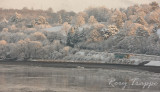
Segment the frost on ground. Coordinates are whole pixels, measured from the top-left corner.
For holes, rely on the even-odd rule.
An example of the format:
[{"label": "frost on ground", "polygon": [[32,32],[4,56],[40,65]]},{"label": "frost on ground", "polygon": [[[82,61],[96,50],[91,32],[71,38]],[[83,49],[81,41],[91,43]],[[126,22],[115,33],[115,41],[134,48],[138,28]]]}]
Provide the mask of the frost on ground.
[{"label": "frost on ground", "polygon": [[160,61],[150,61],[149,63],[145,64],[145,66],[160,66]]},{"label": "frost on ground", "polygon": [[[104,63],[122,64],[126,64],[137,65],[144,63],[145,65],[145,62],[149,62],[151,63],[147,64],[149,66],[160,66],[160,64],[158,60],[159,60],[160,60],[160,57],[159,56],[149,55],[137,54],[133,54],[129,53],[125,55],[132,55],[128,58],[117,58],[115,57],[115,53],[101,52],[92,51],[86,50],[81,50],[83,51],[79,51],[74,54],[70,55],[64,57],[63,60],[70,60],[74,62],[89,62]],[[155,62],[154,65],[152,63],[153,61]],[[123,56],[123,53],[119,54],[121,55],[122,54]],[[158,61],[155,61],[153,60],[157,60]]]},{"label": "frost on ground", "polygon": [[160,29],[159,30],[158,28],[157,33],[160,38]]},{"label": "frost on ground", "polygon": [[102,52],[88,51],[80,51],[78,52],[73,55],[71,55],[64,57],[64,60],[72,60],[76,62],[77,61],[83,61],[81,62],[85,61],[83,62],[87,61],[90,62],[88,61],[92,62],[103,63],[111,61],[114,57],[113,54],[110,54],[106,52]]},{"label": "frost on ground", "polygon": [[57,27],[53,27],[44,29],[44,30],[49,31],[57,32],[61,30],[62,28],[62,26],[55,26]]}]

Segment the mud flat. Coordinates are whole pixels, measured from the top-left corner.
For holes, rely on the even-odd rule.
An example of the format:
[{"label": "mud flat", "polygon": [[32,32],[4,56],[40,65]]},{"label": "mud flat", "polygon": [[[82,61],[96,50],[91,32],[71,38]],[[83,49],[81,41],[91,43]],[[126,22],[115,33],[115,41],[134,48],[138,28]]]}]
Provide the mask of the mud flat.
[{"label": "mud flat", "polygon": [[27,63],[20,62],[22,63],[14,62],[15,63],[7,62],[0,62],[0,92],[159,92],[160,90],[160,73],[158,73],[152,72],[137,68],[132,67],[132,68],[119,66],[116,68],[112,66],[105,66],[106,68],[96,66],[88,68],[82,65],[83,64],[79,65],[63,64],[67,66],[69,67],[62,67],[61,68],[59,64],[56,65],[60,67],[55,67],[54,64],[52,65],[48,62],[48,67],[46,63],[39,64]]}]

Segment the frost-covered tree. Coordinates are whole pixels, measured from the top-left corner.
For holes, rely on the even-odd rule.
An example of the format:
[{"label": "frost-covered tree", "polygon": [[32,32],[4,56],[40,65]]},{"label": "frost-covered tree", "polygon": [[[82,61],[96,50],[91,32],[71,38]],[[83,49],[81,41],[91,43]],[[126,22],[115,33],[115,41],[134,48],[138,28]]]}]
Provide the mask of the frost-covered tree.
[{"label": "frost-covered tree", "polygon": [[138,17],[135,21],[135,23],[140,23],[138,24],[146,25],[147,23],[144,19],[143,17]]},{"label": "frost-covered tree", "polygon": [[0,40],[0,46],[2,46],[2,47],[8,43],[4,40]]},{"label": "frost-covered tree", "polygon": [[69,25],[68,22],[64,22],[63,25],[63,26],[62,30],[65,31],[66,36],[67,35],[69,30],[71,27],[70,23]]},{"label": "frost-covered tree", "polygon": [[42,43],[38,41],[31,41],[29,45],[29,46],[33,47],[31,48],[32,50],[31,57],[36,59],[37,58],[41,57],[39,56],[39,52],[40,52],[42,47]]},{"label": "frost-covered tree", "polygon": [[87,37],[86,35],[88,34],[88,30],[84,30],[80,31],[77,30],[73,27],[72,27],[69,32],[67,36],[67,46],[76,47],[74,48],[79,47],[80,44],[86,41]]},{"label": "frost-covered tree", "polygon": [[127,35],[135,35],[136,33],[137,28],[142,26],[144,26],[138,23],[132,23],[128,28]]},{"label": "frost-covered tree", "polygon": [[93,28],[99,31],[103,28],[105,27],[105,25],[100,23],[95,23],[94,25],[93,23]]},{"label": "frost-covered tree", "polygon": [[52,13],[53,13],[53,9],[51,7],[47,9],[47,12]]},{"label": "frost-covered tree", "polygon": [[30,38],[31,40],[36,41],[43,41],[47,39],[45,35],[41,32],[36,32],[34,33],[30,36]]},{"label": "frost-covered tree", "polygon": [[129,28],[133,23],[130,19],[129,21],[125,21],[124,25],[123,26],[123,30],[127,32],[131,29]]},{"label": "frost-covered tree", "polygon": [[70,55],[69,54],[70,47],[68,46],[67,46],[63,48],[63,54],[66,56]]},{"label": "frost-covered tree", "polygon": [[23,21],[22,20],[22,15],[16,12],[15,11],[15,15],[11,17],[9,21],[11,22],[15,22],[15,23]]},{"label": "frost-covered tree", "polygon": [[39,16],[36,22],[38,25],[43,24],[47,24],[46,18],[42,16]]},{"label": "frost-covered tree", "polygon": [[89,17],[87,13],[85,12],[80,12],[76,15],[81,16],[84,18],[85,22],[88,22],[88,17]]},{"label": "frost-covered tree", "polygon": [[106,38],[110,38],[108,37],[112,36],[116,35],[119,31],[119,30],[116,26],[112,25],[108,25],[106,30],[104,32],[104,37]]},{"label": "frost-covered tree", "polygon": [[140,5],[142,10],[147,14],[147,13],[151,12],[152,8],[150,5],[146,4],[141,4],[143,5]]},{"label": "frost-covered tree", "polygon": [[117,28],[121,28],[123,25],[123,21],[121,16],[117,16],[117,18],[115,22],[117,27]]},{"label": "frost-covered tree", "polygon": [[10,29],[8,31],[12,33],[14,33],[20,31],[20,29],[15,26],[17,25],[12,25],[8,27]]},{"label": "frost-covered tree", "polygon": [[15,43],[19,41],[19,40],[23,40],[28,36],[26,35],[25,34],[21,32],[16,32],[18,33],[11,33],[8,38],[8,42],[13,43]]},{"label": "frost-covered tree", "polygon": [[61,45],[59,40],[54,40],[54,42],[53,42],[55,50],[58,51],[61,49]]},{"label": "frost-covered tree", "polygon": [[12,55],[16,53],[17,56],[14,57],[15,58],[19,59],[17,60],[22,60],[26,59],[27,54],[28,55],[26,50],[27,50],[26,46],[27,48],[27,42],[25,40],[21,40],[16,43],[16,47],[14,47],[14,51],[12,52],[11,53],[12,59],[13,57],[15,55]]},{"label": "frost-covered tree", "polygon": [[0,59],[5,59],[6,57],[7,42],[4,40],[0,40]]},{"label": "frost-covered tree", "polygon": [[74,47],[75,43],[75,37],[74,39],[75,32],[75,28],[73,26],[68,33],[67,38],[67,45],[73,47]]},{"label": "frost-covered tree", "polygon": [[67,36],[62,34],[61,31],[57,32],[58,31],[54,32],[55,31],[51,32],[47,32],[46,34],[47,40],[51,43],[55,40],[59,40],[61,44],[66,44]]},{"label": "frost-covered tree", "polygon": [[30,41],[30,39],[26,39],[25,42],[26,40],[25,54],[26,52],[25,57],[26,59],[35,58],[33,59],[40,58],[39,54],[42,48],[42,43],[38,41]]},{"label": "frost-covered tree", "polygon": [[133,5],[135,6],[131,6],[127,8],[126,13],[127,17],[129,18],[130,15],[135,15],[138,11],[140,9],[139,5]]},{"label": "frost-covered tree", "polygon": [[155,1],[151,3],[150,4],[150,5],[152,8],[154,10],[158,8],[159,8],[159,4]]},{"label": "frost-covered tree", "polygon": [[145,16],[145,20],[149,23],[147,24],[152,24],[159,23],[160,22],[159,15],[160,17],[160,13],[158,12],[160,12],[160,8],[157,9],[149,13]]},{"label": "frost-covered tree", "polygon": [[44,16],[39,16],[39,17],[31,22],[31,26],[37,28],[47,28],[51,26],[49,24]]},{"label": "frost-covered tree", "polygon": [[140,26],[142,27],[138,27],[136,31],[136,36],[148,37],[150,35],[147,29],[147,28]]},{"label": "frost-covered tree", "polygon": [[8,28],[4,28],[3,27],[2,32],[8,32]]},{"label": "frost-covered tree", "polygon": [[[18,60],[33,59],[61,59],[64,57],[66,59],[74,54],[78,51],[83,49],[87,49],[90,51],[84,53],[89,53],[91,50],[102,51],[106,50],[112,52],[116,51],[123,52],[134,53],[149,54],[160,55],[159,50],[160,52],[160,41],[157,30],[160,28],[158,25],[160,24],[160,9],[158,3],[154,2],[150,4],[136,5],[128,7],[127,9],[108,9],[104,7],[89,8],[81,12],[77,13],[72,12],[68,12],[64,10],[61,10],[55,13],[50,10],[37,10],[23,9],[23,13],[21,10],[18,10],[19,14],[18,13],[14,14],[17,10],[12,10],[0,9],[2,12],[0,15],[0,56],[1,56]],[[49,23],[53,23],[51,25],[56,28],[50,31],[45,31],[47,27],[51,27]],[[84,59],[79,58],[75,58],[81,60],[89,59],[88,57]],[[28,15],[32,12],[32,16]],[[6,42],[6,45],[2,44],[2,43]],[[57,28],[61,28],[58,31]]]},{"label": "frost-covered tree", "polygon": [[67,20],[65,21],[69,23],[67,24],[71,24],[71,23],[73,19],[73,16],[67,16],[65,20]]},{"label": "frost-covered tree", "polygon": [[124,39],[119,42],[117,46],[119,46],[119,49],[122,49],[122,51],[130,53],[137,53],[146,54],[147,50],[147,42],[148,41],[144,40],[148,38],[141,36],[142,37],[137,36],[139,37],[135,36],[128,36],[130,37],[125,37]]},{"label": "frost-covered tree", "polygon": [[89,35],[91,36],[86,40],[89,42],[96,42],[104,40],[103,39],[103,38],[99,32],[95,29],[91,31]]},{"label": "frost-covered tree", "polygon": [[88,15],[89,16],[94,16],[97,20],[99,22],[107,22],[111,13],[111,11],[105,7],[99,7],[95,8],[91,7],[85,10],[85,11]]},{"label": "frost-covered tree", "polygon": [[42,44],[40,42],[36,41],[30,41],[30,39],[24,39],[26,40],[21,40],[16,43],[13,43],[9,45],[10,52],[9,53],[10,58],[20,60],[29,59],[33,58],[31,59],[35,58],[33,59],[40,58],[41,58],[40,53],[40,52],[42,48]]},{"label": "frost-covered tree", "polygon": [[8,23],[9,21],[5,18],[3,18],[2,23]]},{"label": "frost-covered tree", "polygon": [[126,14],[118,10],[115,10],[111,16],[109,20],[109,23],[112,24],[116,25],[118,28],[121,28],[123,24],[123,20],[124,22],[127,18],[126,19]]},{"label": "frost-covered tree", "polygon": [[58,15],[58,24],[62,24],[62,19],[61,15]]},{"label": "frost-covered tree", "polygon": [[83,16],[77,16],[76,20],[76,24],[78,27],[84,25],[85,23],[85,18],[84,20]]},{"label": "frost-covered tree", "polygon": [[90,16],[89,20],[88,18],[88,22],[89,24],[93,24],[97,23],[97,20],[93,17],[95,16]]}]

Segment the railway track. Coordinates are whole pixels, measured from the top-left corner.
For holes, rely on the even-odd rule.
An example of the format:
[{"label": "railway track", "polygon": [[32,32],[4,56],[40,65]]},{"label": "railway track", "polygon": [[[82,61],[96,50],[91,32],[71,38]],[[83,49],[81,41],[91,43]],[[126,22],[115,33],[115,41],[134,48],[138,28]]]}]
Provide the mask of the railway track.
[{"label": "railway track", "polygon": [[83,68],[81,69],[86,68],[94,68],[109,69],[119,69],[130,70],[139,71],[137,70],[142,70],[151,72],[160,73],[160,67],[156,66],[145,66],[131,65],[115,64],[99,63],[94,63],[78,62],[57,62],[59,61],[54,62],[36,61],[0,61],[0,64],[14,65],[18,65],[33,66],[48,67],[64,68]]}]

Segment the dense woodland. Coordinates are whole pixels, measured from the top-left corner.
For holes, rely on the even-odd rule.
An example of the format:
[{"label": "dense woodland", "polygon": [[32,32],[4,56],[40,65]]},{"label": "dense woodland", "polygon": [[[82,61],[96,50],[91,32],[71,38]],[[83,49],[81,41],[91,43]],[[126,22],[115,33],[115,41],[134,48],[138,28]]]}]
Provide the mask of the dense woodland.
[{"label": "dense woodland", "polygon": [[[77,13],[70,11],[70,12],[63,10],[56,12],[52,11],[55,9],[50,8],[47,10],[39,10],[29,9],[25,6],[22,10],[12,9],[4,9],[0,8],[0,59],[4,59],[7,58],[19,60],[30,59],[60,59],[64,58],[68,56],[74,56],[77,52],[82,51],[86,51],[86,53],[93,52],[113,52],[132,53],[143,54],[156,55],[160,55],[160,41],[158,33],[157,35],[157,30],[160,29],[160,8],[158,2],[153,2],[149,4],[136,5],[132,6],[125,9],[122,8],[118,9],[109,9],[105,7],[91,7],[81,12]],[[45,29],[53,27],[53,31],[48,31]],[[61,29],[57,31],[54,27],[58,27],[60,25]]]}]

